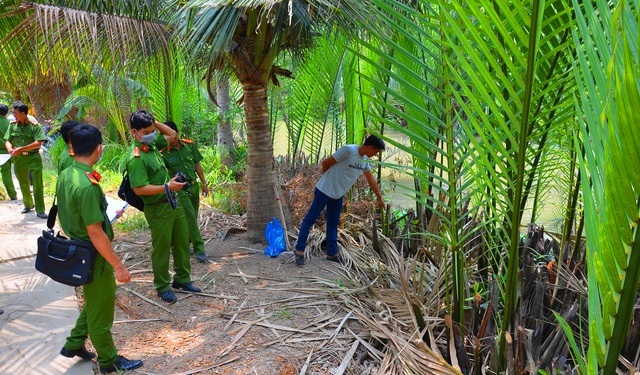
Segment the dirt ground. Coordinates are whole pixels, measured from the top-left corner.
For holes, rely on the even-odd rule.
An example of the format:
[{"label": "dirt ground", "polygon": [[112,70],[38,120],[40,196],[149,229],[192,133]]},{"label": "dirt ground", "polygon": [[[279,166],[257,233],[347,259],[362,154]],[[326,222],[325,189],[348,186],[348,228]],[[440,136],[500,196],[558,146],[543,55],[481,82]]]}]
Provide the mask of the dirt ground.
[{"label": "dirt ground", "polygon": [[[144,366],[132,373],[142,374],[301,374],[335,374],[354,339],[353,333],[362,330],[332,295],[332,284],[340,285],[342,265],[327,261],[319,256],[311,257],[304,268],[296,267],[291,251],[272,259],[263,254],[265,245],[248,242],[240,217],[222,215],[204,207],[202,230],[210,263],[200,264],[192,256],[192,277],[194,284],[203,289],[203,296],[177,292],[179,300],[174,304],[165,304],[157,297],[153,286],[150,260],[151,246],[149,232],[143,232],[134,238],[115,235],[114,247],[133,275],[132,283],[117,287],[115,322],[112,330],[116,346],[121,354],[129,358],[144,359]],[[364,373],[355,364],[342,364],[344,373]]]}]

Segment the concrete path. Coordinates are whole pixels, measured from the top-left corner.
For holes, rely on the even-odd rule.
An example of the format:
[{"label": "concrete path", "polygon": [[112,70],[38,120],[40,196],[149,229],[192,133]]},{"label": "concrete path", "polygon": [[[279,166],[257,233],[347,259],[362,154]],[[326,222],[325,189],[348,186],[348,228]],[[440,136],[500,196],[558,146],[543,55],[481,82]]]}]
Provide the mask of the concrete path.
[{"label": "concrete path", "polygon": [[[18,189],[18,201],[0,201],[0,307],[4,312],[0,317],[0,374],[44,374],[48,375],[61,374],[86,375],[96,373],[94,362],[82,360],[78,358],[69,359],[58,354],[79,314],[74,288],[55,282],[39,272],[34,268],[37,238],[46,227],[46,221],[36,217],[34,211],[27,214],[21,214],[22,205],[21,194]],[[19,188],[16,180],[14,187]]]}]

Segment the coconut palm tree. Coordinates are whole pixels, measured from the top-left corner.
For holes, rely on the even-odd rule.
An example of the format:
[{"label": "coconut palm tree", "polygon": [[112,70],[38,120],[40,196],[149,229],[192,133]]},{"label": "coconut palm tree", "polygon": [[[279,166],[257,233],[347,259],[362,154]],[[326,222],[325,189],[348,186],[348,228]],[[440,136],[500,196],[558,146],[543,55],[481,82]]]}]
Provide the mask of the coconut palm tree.
[{"label": "coconut palm tree", "polygon": [[[171,61],[171,44],[184,48],[196,68],[203,65],[211,72],[227,68],[236,75],[243,88],[249,152],[248,183],[248,229],[251,238],[260,239],[265,225],[277,212],[277,192],[273,167],[273,152],[270,133],[267,100],[267,88],[270,83],[278,84],[278,76],[289,76],[290,72],[274,64],[280,53],[287,51],[296,57],[301,57],[314,40],[316,34],[330,31],[333,24],[354,25],[367,19],[368,7],[361,1],[303,1],[297,0],[285,2],[260,0],[214,1],[193,0],[186,3],[179,1],[135,1],[99,2],[80,0],[59,0],[40,4],[36,2],[22,3],[18,11],[23,13],[31,10],[29,22],[23,22],[11,32],[11,37],[26,40],[35,33],[43,36],[45,48],[47,58],[63,71],[73,71],[72,62],[95,62],[110,70],[144,72],[154,57],[161,56],[166,61]],[[77,60],[65,61],[63,50],[78,56]],[[168,28],[174,30],[175,39],[169,39]],[[8,53],[6,58],[16,54]]]},{"label": "coconut palm tree", "polygon": [[332,24],[353,25],[366,19],[367,5],[361,1],[270,1],[258,0],[212,1],[192,0],[178,7],[175,17],[170,21],[176,28],[176,32],[184,42],[184,47],[194,59],[205,59],[209,65],[209,71],[228,69],[237,77],[243,89],[243,98],[247,129],[249,167],[247,175],[248,196],[247,211],[247,224],[250,237],[261,238],[264,226],[277,211],[276,207],[281,194],[275,184],[273,152],[270,128],[268,98],[268,84],[278,84],[280,77],[290,77],[290,71],[274,64],[279,55],[285,51],[299,59],[312,46],[317,34],[330,32]]}]

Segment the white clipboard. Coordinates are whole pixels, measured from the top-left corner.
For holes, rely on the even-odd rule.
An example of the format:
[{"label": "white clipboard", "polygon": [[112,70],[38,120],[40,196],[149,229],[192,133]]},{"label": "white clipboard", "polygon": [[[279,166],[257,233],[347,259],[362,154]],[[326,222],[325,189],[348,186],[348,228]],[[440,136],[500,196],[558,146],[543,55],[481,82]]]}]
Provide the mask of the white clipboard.
[{"label": "white clipboard", "polygon": [[115,199],[108,196],[105,196],[107,203],[107,208],[106,212],[109,220],[112,225],[117,218],[117,211],[123,210],[127,207],[128,203],[125,201],[119,199]]}]

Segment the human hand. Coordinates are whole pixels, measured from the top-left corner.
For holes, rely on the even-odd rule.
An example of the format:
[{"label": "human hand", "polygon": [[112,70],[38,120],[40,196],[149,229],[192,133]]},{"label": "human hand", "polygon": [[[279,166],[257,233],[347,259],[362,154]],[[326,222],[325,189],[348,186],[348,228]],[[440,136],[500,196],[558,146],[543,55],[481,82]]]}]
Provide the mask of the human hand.
[{"label": "human hand", "polygon": [[21,148],[19,147],[14,147],[16,148],[12,148],[12,150],[10,152],[12,156],[15,156],[20,155],[21,151]]},{"label": "human hand", "polygon": [[182,182],[182,183],[177,181],[177,176],[174,176],[167,184],[170,190],[174,192],[177,191],[181,190],[186,183],[187,182]]},{"label": "human hand", "polygon": [[209,191],[208,186],[207,188],[206,183],[203,183],[202,187],[201,191],[202,189],[202,196],[205,197],[208,195]]},{"label": "human hand", "polygon": [[118,282],[123,283],[129,283],[131,280],[131,275],[127,268],[123,265],[121,264],[120,266],[114,269],[115,273],[115,277]]},{"label": "human hand", "polygon": [[378,201],[378,208],[380,209],[384,209],[386,205],[386,204],[382,198],[381,197]]},{"label": "human hand", "polygon": [[120,218],[124,213],[125,209],[124,208],[121,210],[116,210],[116,218]]}]

